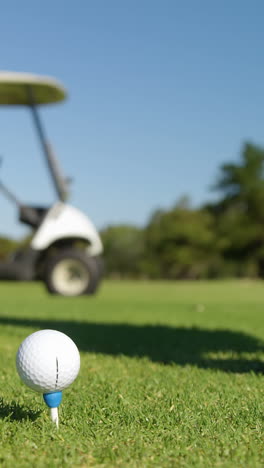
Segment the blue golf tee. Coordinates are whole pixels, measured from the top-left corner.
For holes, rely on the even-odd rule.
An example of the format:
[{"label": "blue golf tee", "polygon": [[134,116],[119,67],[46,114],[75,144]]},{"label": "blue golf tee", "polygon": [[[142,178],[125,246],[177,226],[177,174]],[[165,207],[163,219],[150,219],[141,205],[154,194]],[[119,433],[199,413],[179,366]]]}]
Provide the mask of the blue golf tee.
[{"label": "blue golf tee", "polygon": [[56,392],[42,394],[45,402],[49,408],[57,408],[60,404],[62,400],[62,392],[60,391]]}]

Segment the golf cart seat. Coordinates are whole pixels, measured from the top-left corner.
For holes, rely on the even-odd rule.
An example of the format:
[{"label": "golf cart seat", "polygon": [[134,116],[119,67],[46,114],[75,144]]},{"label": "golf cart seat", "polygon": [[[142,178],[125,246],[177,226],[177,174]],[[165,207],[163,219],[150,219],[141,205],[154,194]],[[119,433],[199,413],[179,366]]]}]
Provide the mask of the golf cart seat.
[{"label": "golf cart seat", "polygon": [[20,205],[19,210],[19,221],[34,228],[38,228],[49,208],[31,206],[29,205]]}]

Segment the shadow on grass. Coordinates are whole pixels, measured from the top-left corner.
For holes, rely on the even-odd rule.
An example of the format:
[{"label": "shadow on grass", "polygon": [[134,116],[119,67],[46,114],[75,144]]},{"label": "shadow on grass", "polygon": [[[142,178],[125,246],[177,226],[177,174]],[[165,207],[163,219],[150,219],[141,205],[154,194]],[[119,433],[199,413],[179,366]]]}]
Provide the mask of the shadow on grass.
[{"label": "shadow on grass", "polygon": [[41,412],[42,411],[34,411],[20,405],[13,401],[10,403],[5,403],[3,399],[0,399],[0,418],[3,419],[7,419],[11,421],[16,421],[29,420],[33,421],[37,419]]},{"label": "shadow on grass", "polygon": [[[260,359],[256,358],[256,354],[264,351],[263,343],[253,336],[240,332],[218,329],[214,330],[197,328],[172,327],[159,325],[139,325],[116,323],[103,323],[68,321],[51,321],[39,319],[32,320],[0,317],[0,325],[26,326],[37,329],[54,329],[64,332],[73,339],[81,351],[100,353],[112,355],[123,355],[131,357],[148,357],[151,361],[167,364],[175,363],[181,365],[195,365],[201,368],[209,368],[238,373],[252,372],[263,373],[264,369],[264,364]],[[241,353],[247,353],[254,355],[246,359]]]}]

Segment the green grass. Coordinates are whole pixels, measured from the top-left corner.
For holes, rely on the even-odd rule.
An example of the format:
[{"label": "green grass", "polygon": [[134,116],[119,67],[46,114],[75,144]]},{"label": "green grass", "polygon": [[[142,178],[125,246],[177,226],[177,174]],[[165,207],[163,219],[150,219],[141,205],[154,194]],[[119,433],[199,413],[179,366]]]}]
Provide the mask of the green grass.
[{"label": "green grass", "polygon": [[[264,284],[260,282],[241,281],[223,282],[167,283],[105,282],[96,297],[71,299],[47,296],[41,285],[0,283],[1,306],[0,311],[0,432],[0,467],[76,467],[218,467],[264,467],[264,345]],[[65,391],[60,411],[60,427],[58,432],[50,421],[48,411],[40,395],[25,387],[16,375],[15,356],[19,344],[31,332],[45,328],[52,328],[63,331],[73,338],[81,351],[81,372],[75,383]]]}]

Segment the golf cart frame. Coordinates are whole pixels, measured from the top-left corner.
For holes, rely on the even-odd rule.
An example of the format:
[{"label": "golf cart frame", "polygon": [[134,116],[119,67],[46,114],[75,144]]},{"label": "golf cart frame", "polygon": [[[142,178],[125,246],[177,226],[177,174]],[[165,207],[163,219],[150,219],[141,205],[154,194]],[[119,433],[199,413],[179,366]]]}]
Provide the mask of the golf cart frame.
[{"label": "golf cart frame", "polygon": [[69,180],[63,176],[55,156],[45,134],[38,110],[38,106],[62,101],[66,98],[66,92],[63,86],[52,78],[13,72],[0,72],[0,105],[17,106],[24,106],[30,110],[43,153],[55,189],[57,201],[50,206],[36,206],[21,203],[8,187],[0,180],[0,189],[5,196],[18,207],[19,221],[31,227],[33,232],[29,245],[17,251],[5,262],[0,263],[0,280],[12,280],[23,281],[42,280],[50,293],[68,296],[75,296],[83,294],[92,294],[96,291],[102,277],[102,261],[101,256],[103,248],[99,235],[90,219],[83,213],[67,203],[69,192]]}]

